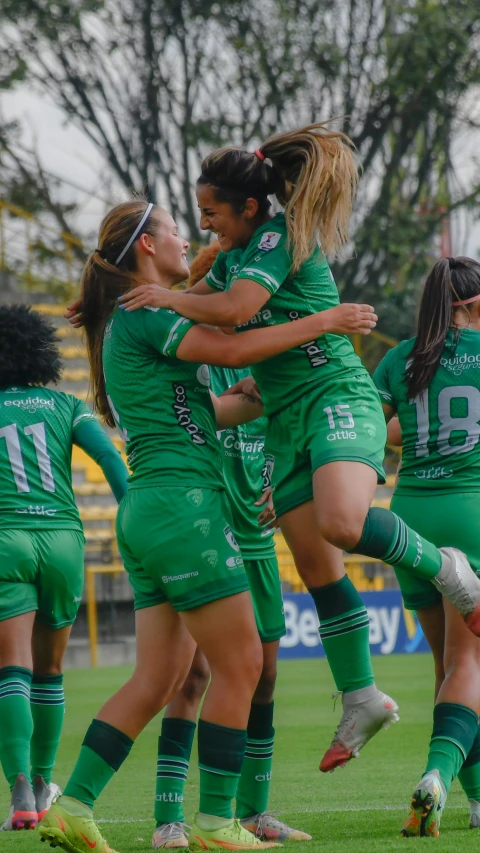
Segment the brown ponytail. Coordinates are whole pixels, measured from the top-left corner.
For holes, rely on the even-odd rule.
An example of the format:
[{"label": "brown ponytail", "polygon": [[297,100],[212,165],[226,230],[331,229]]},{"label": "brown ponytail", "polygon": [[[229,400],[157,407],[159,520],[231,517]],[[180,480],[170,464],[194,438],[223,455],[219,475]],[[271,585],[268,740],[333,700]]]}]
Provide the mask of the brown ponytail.
[{"label": "brown ponytail", "polygon": [[349,221],[358,180],[358,170],[353,151],[353,144],[346,134],[328,129],[330,121],[271,136],[257,151],[272,164],[243,149],[225,148],[211,154],[203,162],[199,182],[211,184],[219,191],[219,199],[239,205],[250,196],[259,199],[261,211],[268,208],[267,195],[274,195],[285,209],[290,241],[293,248],[293,270],[297,270],[310,256],[319,242],[325,254],[334,253],[347,242]]},{"label": "brown ponytail", "polygon": [[[455,309],[453,303],[469,299],[480,294],[480,264],[466,256],[455,258],[445,258],[437,262],[426,279],[419,311],[416,337],[411,357],[406,369],[406,379],[408,387],[409,398],[412,399],[425,392],[432,380],[439,366],[442,353]],[[463,310],[469,312],[466,305]]]},{"label": "brown ponytail", "polygon": [[[86,333],[86,340],[95,410],[99,412],[106,424],[114,428],[115,423],[107,401],[102,361],[103,338],[105,326],[117,303],[118,297],[137,283],[135,272],[136,268],[136,258],[134,244],[128,249],[119,266],[115,265],[116,260],[139,224],[146,210],[146,201],[132,201],[116,206],[106,215],[100,226],[98,247],[89,257],[84,267],[81,280],[81,292],[82,318]],[[157,232],[158,224],[152,210],[139,235],[146,233],[153,237]]]}]

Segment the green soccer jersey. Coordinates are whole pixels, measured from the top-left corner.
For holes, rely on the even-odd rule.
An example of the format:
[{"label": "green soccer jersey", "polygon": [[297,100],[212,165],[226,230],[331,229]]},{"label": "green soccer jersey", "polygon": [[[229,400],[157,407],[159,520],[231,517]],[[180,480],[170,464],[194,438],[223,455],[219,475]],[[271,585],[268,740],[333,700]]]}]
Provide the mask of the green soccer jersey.
[{"label": "green soccer jersey", "polygon": [[[249,423],[226,429],[219,433],[219,437],[223,455],[223,463],[225,486],[232,512],[234,532],[243,556],[248,559],[269,559],[274,556],[273,530],[262,531],[258,523],[259,508],[254,505],[264,490],[270,486],[270,465],[264,454],[264,439],[267,421],[265,416]],[[219,395],[244,378],[250,375],[250,369],[236,370],[226,368],[210,367],[213,393]]]},{"label": "green soccer jersey", "polygon": [[215,415],[209,389],[209,370],[205,365],[183,362],[175,357],[179,344],[194,324],[170,310],[143,308],[131,313],[117,309],[106,324],[103,346],[103,364],[108,401],[114,418],[127,446],[128,462],[132,473],[129,482],[130,489],[153,485],[163,485],[223,489],[221,455],[216,433]]},{"label": "green soccer jersey", "polygon": [[425,394],[412,400],[408,399],[405,371],[415,339],[404,341],[387,353],[375,372],[374,379],[383,402],[392,407],[398,414],[402,431],[403,453],[399,481],[396,492],[400,494],[418,494],[419,490],[428,489],[432,492],[475,492],[480,490],[480,332],[466,329],[459,334],[449,332],[439,367]]},{"label": "green soccer jersey", "polygon": [[83,530],[72,489],[71,474],[72,443],[81,444],[82,427],[93,420],[99,431],[103,432],[95,417],[85,404],[72,395],[42,387],[13,387],[0,391],[0,528],[27,528],[31,529],[60,528]]},{"label": "green soccer jersey", "polygon": [[[339,299],[337,288],[325,256],[318,248],[296,273],[291,273],[292,251],[288,246],[287,228],[284,213],[279,213],[267,223],[257,229],[246,248],[235,249],[228,253],[220,253],[206,279],[209,286],[218,290],[228,290],[234,282],[240,279],[252,280],[263,286],[269,294],[269,299],[254,317],[237,330],[242,331],[286,323],[338,305]],[[330,382],[347,371],[358,372],[364,369],[347,336],[327,334],[254,366],[251,371],[261,390],[266,414],[270,415],[284,408],[304,394],[307,386],[317,386]]]}]

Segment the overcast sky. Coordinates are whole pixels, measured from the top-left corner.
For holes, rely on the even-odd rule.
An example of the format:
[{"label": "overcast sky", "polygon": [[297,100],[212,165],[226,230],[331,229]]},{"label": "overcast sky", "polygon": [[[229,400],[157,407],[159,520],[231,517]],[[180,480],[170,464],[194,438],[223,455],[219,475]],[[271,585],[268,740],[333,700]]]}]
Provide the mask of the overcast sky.
[{"label": "overcast sky", "polygon": [[[4,92],[1,97],[2,113],[7,120],[18,118],[22,120],[28,144],[36,143],[44,167],[66,181],[63,191],[65,200],[74,200],[81,205],[78,212],[77,226],[80,233],[94,232],[103,216],[108,205],[107,197],[117,203],[128,197],[125,190],[110,173],[107,181],[103,175],[102,159],[91,142],[72,122],[65,123],[62,111],[39,96],[31,94],[23,87],[13,92]],[[465,217],[457,217],[453,224],[453,250],[456,255],[466,253],[476,257],[480,254],[480,218],[477,214],[476,221],[466,224]],[[469,178],[477,168],[479,146],[477,134],[462,134],[455,146],[454,158],[458,177],[463,182]],[[67,185],[69,180],[84,190]]]}]

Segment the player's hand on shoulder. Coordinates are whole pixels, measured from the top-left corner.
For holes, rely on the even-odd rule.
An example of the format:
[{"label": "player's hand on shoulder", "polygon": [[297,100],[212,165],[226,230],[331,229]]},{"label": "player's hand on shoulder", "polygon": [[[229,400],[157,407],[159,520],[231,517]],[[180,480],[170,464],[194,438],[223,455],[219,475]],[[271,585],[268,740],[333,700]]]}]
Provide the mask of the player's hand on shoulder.
[{"label": "player's hand on shoulder", "polygon": [[166,288],[154,283],[150,283],[137,286],[118,298],[120,308],[130,311],[134,311],[146,306],[157,308],[171,308],[171,298],[170,291]]},{"label": "player's hand on shoulder", "polygon": [[378,318],[373,307],[365,304],[347,303],[343,303],[331,309],[330,309],[332,324],[335,326],[330,330],[337,333],[348,334],[359,333],[365,335],[369,334],[376,325]]}]

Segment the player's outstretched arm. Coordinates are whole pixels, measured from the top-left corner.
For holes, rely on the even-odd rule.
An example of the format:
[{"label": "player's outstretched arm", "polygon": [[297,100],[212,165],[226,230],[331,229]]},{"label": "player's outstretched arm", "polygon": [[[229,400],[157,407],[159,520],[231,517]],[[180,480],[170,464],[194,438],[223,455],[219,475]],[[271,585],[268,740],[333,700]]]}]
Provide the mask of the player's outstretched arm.
[{"label": "player's outstretched arm", "polygon": [[228,336],[211,327],[199,325],[193,326],[185,335],[177,348],[176,355],[181,360],[206,363],[212,365],[237,368],[245,367],[265,360],[323,335],[328,332],[343,334],[357,333],[368,334],[376,326],[377,317],[372,306],[346,303],[293,322],[245,332],[234,336]]},{"label": "player's outstretched arm", "polygon": [[129,472],[119,452],[104,431],[96,419],[91,418],[79,424],[74,430],[73,437],[74,443],[78,446],[100,466],[118,503],[120,502],[127,490],[127,480]]}]

